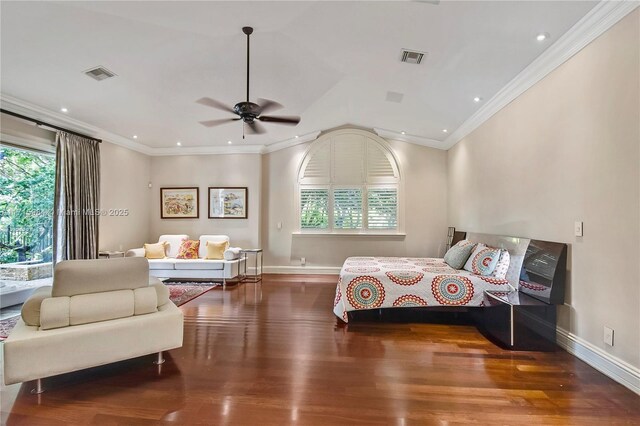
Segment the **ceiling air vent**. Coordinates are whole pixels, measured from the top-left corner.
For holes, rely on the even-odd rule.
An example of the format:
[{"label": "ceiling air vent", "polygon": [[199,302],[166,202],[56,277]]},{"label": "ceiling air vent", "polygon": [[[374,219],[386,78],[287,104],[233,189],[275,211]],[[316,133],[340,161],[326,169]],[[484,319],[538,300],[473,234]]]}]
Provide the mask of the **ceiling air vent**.
[{"label": "ceiling air vent", "polygon": [[423,58],[426,54],[426,53],[404,49],[402,49],[401,63],[402,62],[404,62],[414,64],[420,64]]},{"label": "ceiling air vent", "polygon": [[100,66],[84,71],[86,75],[98,81],[100,81],[116,76],[116,74],[102,66]]}]

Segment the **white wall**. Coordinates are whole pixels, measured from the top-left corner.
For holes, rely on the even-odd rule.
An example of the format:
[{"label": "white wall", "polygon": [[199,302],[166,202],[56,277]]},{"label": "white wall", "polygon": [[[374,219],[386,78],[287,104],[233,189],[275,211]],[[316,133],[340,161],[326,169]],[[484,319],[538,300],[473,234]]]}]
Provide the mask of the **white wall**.
[{"label": "white wall", "polygon": [[[341,267],[347,256],[366,255],[405,256],[436,256],[442,253],[446,239],[447,227],[446,216],[447,194],[446,151],[439,150],[397,141],[389,141],[390,148],[398,160],[401,171],[405,212],[405,236],[386,236],[304,235],[294,234],[297,228],[296,195],[297,170],[310,143],[299,145],[271,153],[263,156],[263,216],[262,229],[265,252],[265,265],[271,267],[300,267],[300,257],[306,257],[307,267]],[[277,229],[278,222],[282,222],[282,229]]]},{"label": "white wall", "polygon": [[[639,83],[640,13],[636,10],[540,82],[518,98],[449,151],[449,222],[458,229],[570,243],[570,279],[566,305],[560,309],[559,325],[579,337],[636,367],[640,367],[640,105]],[[615,347],[603,344],[603,329],[605,325],[615,328]],[[584,237],[575,237],[573,232],[574,221],[584,221]]]},{"label": "white wall", "polygon": [[[260,248],[260,233],[259,229],[261,212],[261,175],[262,163],[260,154],[231,154],[227,155],[176,156],[151,157],[150,180],[154,186],[151,190],[150,231],[150,240],[157,240],[159,235],[185,233],[194,239],[203,234],[225,234],[230,236],[231,245],[247,248]],[[248,219],[208,219],[208,187],[225,187],[223,186],[248,187]],[[160,219],[160,187],[185,187],[198,186],[200,193],[199,219]]]}]

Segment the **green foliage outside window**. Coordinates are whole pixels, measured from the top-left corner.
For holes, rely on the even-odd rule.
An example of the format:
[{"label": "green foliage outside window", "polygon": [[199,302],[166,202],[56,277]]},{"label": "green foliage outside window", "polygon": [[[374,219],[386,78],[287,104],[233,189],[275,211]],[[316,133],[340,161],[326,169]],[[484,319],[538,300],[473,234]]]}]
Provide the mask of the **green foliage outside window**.
[{"label": "green foliage outside window", "polygon": [[[51,232],[53,219],[53,203],[55,179],[55,158],[49,155],[0,146],[0,241],[6,245],[14,245],[15,241],[8,241],[7,229],[13,230],[12,239],[16,236],[15,231],[19,231],[18,239],[23,243],[27,242],[31,244],[41,240],[44,235]],[[3,247],[0,243],[0,263],[8,263],[18,261],[18,255],[16,251]],[[30,258],[49,260],[51,256],[51,245],[47,245],[31,252]]]}]

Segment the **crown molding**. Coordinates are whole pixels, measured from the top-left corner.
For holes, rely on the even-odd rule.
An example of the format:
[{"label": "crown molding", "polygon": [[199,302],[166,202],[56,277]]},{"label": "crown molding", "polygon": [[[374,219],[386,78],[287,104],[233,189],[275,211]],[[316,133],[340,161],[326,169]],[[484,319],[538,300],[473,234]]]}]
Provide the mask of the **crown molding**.
[{"label": "crown molding", "polygon": [[100,128],[70,117],[13,97],[4,94],[0,94],[0,101],[2,108],[14,112],[58,126],[94,137],[147,155],[151,155],[152,148],[145,145],[133,141],[128,138],[112,133]]},{"label": "crown molding", "polygon": [[309,133],[303,135],[267,145],[264,146],[263,153],[270,153],[274,152],[294,146],[315,140],[320,135],[321,131],[317,131]]},{"label": "crown molding", "polygon": [[444,142],[442,148],[449,149],[476,129],[495,114],[531,87],[541,80],[638,7],[640,2],[636,1],[616,1],[604,0],[599,3],[553,44],[490,99],[447,138]]},{"label": "crown molding", "polygon": [[420,136],[415,135],[403,134],[399,132],[378,128],[373,128],[376,134],[382,138],[395,140],[409,143],[433,148],[440,149],[448,149],[444,147],[444,142]]},{"label": "crown molding", "polygon": [[151,149],[150,156],[178,156],[201,155],[217,155],[240,154],[262,154],[264,149],[264,145],[230,145],[228,146],[213,146],[191,147],[152,148]]}]

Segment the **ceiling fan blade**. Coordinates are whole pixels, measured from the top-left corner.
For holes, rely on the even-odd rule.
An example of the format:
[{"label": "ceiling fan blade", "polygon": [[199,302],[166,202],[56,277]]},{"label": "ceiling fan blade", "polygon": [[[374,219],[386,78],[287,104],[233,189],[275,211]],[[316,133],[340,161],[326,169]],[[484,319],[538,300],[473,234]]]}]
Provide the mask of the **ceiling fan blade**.
[{"label": "ceiling fan blade", "polygon": [[248,123],[247,124],[249,132],[247,133],[257,134],[261,134],[266,133],[266,129],[259,123],[255,121]]},{"label": "ceiling fan blade", "polygon": [[258,120],[266,122],[281,123],[279,124],[297,125],[300,121],[300,117],[294,116],[259,116]]},{"label": "ceiling fan blade", "polygon": [[217,119],[213,120],[201,121],[199,123],[206,127],[212,127],[224,124],[229,122],[234,121],[240,120],[240,118],[228,118],[224,119]]},{"label": "ceiling fan blade", "polygon": [[216,100],[206,97],[204,97],[196,101],[199,104],[211,107],[236,114],[234,110],[232,108],[225,104]]},{"label": "ceiling fan blade", "polygon": [[256,102],[260,107],[260,114],[261,114],[278,110],[284,108],[284,106],[277,102],[267,99],[261,98],[257,98]]}]

